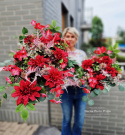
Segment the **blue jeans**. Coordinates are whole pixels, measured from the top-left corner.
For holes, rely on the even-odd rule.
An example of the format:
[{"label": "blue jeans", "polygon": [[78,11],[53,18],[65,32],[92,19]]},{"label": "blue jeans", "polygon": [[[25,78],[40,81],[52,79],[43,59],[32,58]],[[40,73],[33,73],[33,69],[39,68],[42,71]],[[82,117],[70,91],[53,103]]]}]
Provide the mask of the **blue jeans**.
[{"label": "blue jeans", "polygon": [[[63,95],[62,93],[60,98],[62,102],[61,105],[63,114],[62,129],[61,135],[81,135],[83,125],[84,121],[85,111],[86,106],[86,102],[83,102],[82,100],[82,96],[87,95],[83,92],[83,88],[80,88],[76,86],[70,86],[66,89],[68,90],[68,94],[66,90],[65,89]],[[72,131],[71,129],[71,125],[72,111],[73,105],[74,107],[74,123]]]}]

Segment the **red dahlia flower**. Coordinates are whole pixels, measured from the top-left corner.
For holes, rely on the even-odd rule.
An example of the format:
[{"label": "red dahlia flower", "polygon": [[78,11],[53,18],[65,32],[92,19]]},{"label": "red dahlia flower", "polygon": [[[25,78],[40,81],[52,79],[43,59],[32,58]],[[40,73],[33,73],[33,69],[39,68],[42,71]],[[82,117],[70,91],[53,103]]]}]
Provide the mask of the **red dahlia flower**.
[{"label": "red dahlia flower", "polygon": [[20,82],[20,86],[14,86],[15,91],[16,90],[12,95],[13,98],[18,97],[17,101],[17,105],[22,104],[26,105],[30,99],[31,100],[33,101],[36,100],[36,97],[40,97],[40,93],[39,92],[41,89],[41,87],[36,86],[35,88],[36,82],[32,83],[32,84],[28,81],[24,82],[26,81],[22,80]]},{"label": "red dahlia flower", "polygon": [[33,58],[32,60],[32,57],[28,63],[28,65],[31,65],[33,67],[37,67],[38,66],[43,68],[45,64],[45,66],[47,66],[49,61],[49,59],[48,58],[44,58],[44,56],[37,55],[34,60]]},{"label": "red dahlia flower", "polygon": [[84,60],[82,63],[82,68],[86,70],[92,68],[94,66],[92,64],[95,62],[91,59],[87,59],[89,60]]},{"label": "red dahlia flower", "polygon": [[22,61],[22,59],[27,57],[27,53],[25,49],[23,48],[24,49],[20,50],[17,52],[16,53],[14,56],[15,61],[20,60],[18,61]]},{"label": "red dahlia flower", "polygon": [[53,50],[55,57],[57,60],[66,59],[67,56],[68,58],[68,53],[63,50],[59,48],[55,47],[56,50]]},{"label": "red dahlia flower", "polygon": [[49,85],[50,88],[55,87],[57,84],[57,86],[61,84],[65,84],[64,83],[62,79],[65,78],[63,76],[63,72],[62,71],[58,71],[58,69],[56,68],[51,67],[51,69],[49,71],[49,75],[43,75],[43,76],[46,80],[45,86]]},{"label": "red dahlia flower", "polygon": [[97,51],[96,49],[95,52],[97,54],[105,53],[106,51],[106,49],[103,45],[100,49],[100,47],[97,47]]}]

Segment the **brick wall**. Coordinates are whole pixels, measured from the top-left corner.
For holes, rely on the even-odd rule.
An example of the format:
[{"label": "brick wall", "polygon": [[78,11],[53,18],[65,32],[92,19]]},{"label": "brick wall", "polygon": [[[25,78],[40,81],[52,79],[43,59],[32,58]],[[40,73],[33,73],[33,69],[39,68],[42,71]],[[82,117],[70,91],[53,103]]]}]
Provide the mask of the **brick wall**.
[{"label": "brick wall", "polygon": [[[22,28],[25,27],[29,29],[29,33],[31,33],[33,30],[32,26],[30,24],[31,20],[33,19],[42,24],[44,23],[43,14],[43,5],[42,0],[0,0],[0,62],[1,62],[7,59],[11,59],[8,57],[8,53],[11,49],[13,50],[17,50],[15,49],[19,47],[17,45],[18,39],[17,39],[12,38],[15,36],[18,36],[21,32]],[[16,104],[14,104],[14,100],[9,96],[7,101],[5,101],[0,109],[0,120],[14,121],[18,121],[22,122],[22,120],[19,115],[21,115],[19,113],[15,114],[15,112]],[[47,125],[48,123],[48,110],[47,101],[42,102],[44,103],[40,103],[36,105],[36,111],[31,113],[27,122],[30,123],[37,123]],[[8,74],[3,72],[1,72],[0,75],[0,85],[4,84],[5,80],[4,76],[8,76]]]}]

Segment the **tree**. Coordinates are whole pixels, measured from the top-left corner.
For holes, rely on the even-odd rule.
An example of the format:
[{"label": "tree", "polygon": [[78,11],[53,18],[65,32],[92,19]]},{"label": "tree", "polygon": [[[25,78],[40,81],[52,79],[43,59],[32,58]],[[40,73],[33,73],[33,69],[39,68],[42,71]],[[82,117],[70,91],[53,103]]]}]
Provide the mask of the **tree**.
[{"label": "tree", "polygon": [[92,35],[92,39],[96,39],[97,40],[102,38],[103,29],[103,25],[102,21],[99,17],[95,16],[92,20],[92,27],[91,31]]},{"label": "tree", "polygon": [[121,39],[121,43],[125,43],[125,30],[124,30],[120,27],[118,27],[117,33],[118,35]]},{"label": "tree", "polygon": [[105,41],[102,36],[103,35],[103,31],[104,27],[102,21],[99,17],[95,16],[94,18],[93,16],[92,23],[92,27],[90,33],[91,31],[92,37],[92,38],[89,43],[94,47],[96,47],[101,46],[99,47],[103,46],[107,46],[106,45]]}]

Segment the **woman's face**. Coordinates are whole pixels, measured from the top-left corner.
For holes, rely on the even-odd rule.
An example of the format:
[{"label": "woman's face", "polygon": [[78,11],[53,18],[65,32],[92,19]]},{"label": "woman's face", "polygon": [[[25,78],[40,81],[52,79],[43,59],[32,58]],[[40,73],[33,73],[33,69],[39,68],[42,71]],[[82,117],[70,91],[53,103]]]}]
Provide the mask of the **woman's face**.
[{"label": "woman's face", "polygon": [[77,39],[74,34],[67,32],[64,37],[64,41],[65,40],[69,42],[70,42],[70,48],[76,47],[75,46],[75,45],[77,41]]}]

